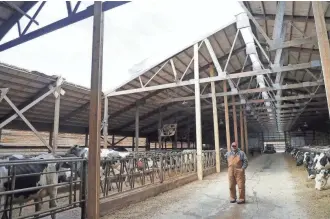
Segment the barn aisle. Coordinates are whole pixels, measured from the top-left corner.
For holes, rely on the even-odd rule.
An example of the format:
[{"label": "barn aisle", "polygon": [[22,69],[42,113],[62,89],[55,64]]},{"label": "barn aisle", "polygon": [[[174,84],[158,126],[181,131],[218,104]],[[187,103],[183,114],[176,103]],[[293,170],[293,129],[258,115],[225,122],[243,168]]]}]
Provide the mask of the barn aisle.
[{"label": "barn aisle", "polygon": [[232,219],[261,218],[307,218],[306,213],[297,203],[298,200],[294,197],[294,183],[291,178],[284,160],[284,154],[265,154],[250,161],[249,167],[246,172],[247,180],[246,193],[247,203],[244,205],[230,204],[228,200],[228,188],[227,173],[224,172],[207,177],[202,181],[197,181],[180,188],[176,189],[152,198],[140,203],[132,205],[124,210],[118,211],[102,219],[137,218],[142,219],[153,218],[157,219],[182,218],[210,218]]}]

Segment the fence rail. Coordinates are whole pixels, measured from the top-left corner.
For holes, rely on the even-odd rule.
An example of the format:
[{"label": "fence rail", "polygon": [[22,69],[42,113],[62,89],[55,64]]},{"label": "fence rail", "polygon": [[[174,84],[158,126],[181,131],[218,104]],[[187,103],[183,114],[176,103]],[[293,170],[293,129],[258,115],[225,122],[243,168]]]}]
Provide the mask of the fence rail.
[{"label": "fence rail", "polygon": [[[82,167],[80,175],[84,180],[84,171],[87,167],[87,161],[80,158],[66,159],[32,159],[0,161],[0,188],[0,218],[5,214],[8,219],[38,218],[44,217],[79,207],[85,212],[85,183],[73,172],[78,172],[78,166]],[[58,175],[67,173],[70,172],[70,180],[65,182],[58,182]],[[69,171],[62,169],[57,169],[57,165],[62,164],[67,162],[72,163],[72,167]],[[49,202],[49,209],[44,204],[45,202]],[[62,192],[59,195],[58,190]]]},{"label": "fence rail", "polygon": [[[9,219],[40,218],[62,212],[70,209],[79,207],[82,211],[81,218],[84,218],[85,212],[85,198],[87,194],[87,160],[80,158],[62,158],[37,160],[37,159],[28,158],[24,160],[10,160],[0,161],[0,219],[3,213],[7,214]],[[133,152],[125,158],[116,158],[108,157],[100,162],[100,186],[101,190],[100,199],[105,198],[126,191],[158,183],[162,183],[169,180],[188,174],[192,174],[197,172],[197,167],[196,150],[186,150],[181,152],[175,151],[159,151]],[[215,151],[211,150],[202,152],[203,169],[207,169],[215,167]],[[22,202],[19,196],[34,193],[40,194],[46,192],[42,198],[35,196],[30,200]],[[60,174],[65,174],[69,176],[65,182],[58,182]],[[64,163],[67,168],[53,169],[57,165],[62,167]],[[49,202],[50,207],[46,208],[45,202]],[[221,151],[221,157],[224,157],[224,151]]]}]

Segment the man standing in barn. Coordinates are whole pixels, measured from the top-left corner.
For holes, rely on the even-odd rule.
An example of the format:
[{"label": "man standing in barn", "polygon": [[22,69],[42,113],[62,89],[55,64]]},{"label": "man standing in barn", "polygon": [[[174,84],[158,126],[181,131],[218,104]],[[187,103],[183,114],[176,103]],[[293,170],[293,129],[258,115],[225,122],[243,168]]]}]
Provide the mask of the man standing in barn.
[{"label": "man standing in barn", "polygon": [[247,168],[248,164],[248,160],[246,155],[243,151],[239,149],[236,142],[231,143],[231,151],[228,151],[225,155],[226,158],[228,162],[228,175],[229,181],[230,199],[230,203],[235,203],[237,198],[236,197],[236,184],[238,185],[239,195],[239,199],[237,200],[237,204],[241,204],[245,203],[245,169]]}]

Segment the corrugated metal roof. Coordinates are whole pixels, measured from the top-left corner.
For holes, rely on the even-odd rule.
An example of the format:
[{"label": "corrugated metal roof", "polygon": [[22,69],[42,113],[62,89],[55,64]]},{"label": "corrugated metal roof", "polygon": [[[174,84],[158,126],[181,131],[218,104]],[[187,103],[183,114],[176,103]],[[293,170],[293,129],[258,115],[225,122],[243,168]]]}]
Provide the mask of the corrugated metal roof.
[{"label": "corrugated metal roof", "polygon": [[[186,133],[188,120],[194,128],[194,101],[187,101],[187,105],[181,102],[165,103],[159,103],[165,99],[194,95],[194,85],[188,86],[109,97],[109,133],[127,134],[133,136],[134,131],[136,103],[144,102],[140,108],[140,135],[144,136],[157,133],[159,107],[163,108],[163,123],[174,122],[176,114],[179,127],[179,135]],[[34,99],[40,90],[47,89],[48,85],[55,82],[57,76],[48,76],[40,73],[28,71],[5,65],[0,65],[0,88],[10,87],[8,95],[17,106],[21,106],[24,102]],[[61,98],[60,121],[60,131],[75,132],[84,132],[88,126],[89,90],[65,81],[63,88],[67,93]],[[145,72],[139,72],[133,80],[119,87],[117,91],[132,89],[141,87],[141,82],[151,86],[175,82],[171,65],[165,61]],[[225,66],[237,30],[235,21],[208,37],[221,66]],[[54,98],[50,96],[24,114],[34,124],[38,124],[39,129],[46,129],[50,130],[53,119]],[[276,5],[272,2],[248,2],[247,6],[270,37],[271,37],[275,14]],[[288,53],[284,61],[284,65],[308,62],[319,59],[317,45],[303,45],[299,47],[291,47],[287,49]],[[186,73],[184,73],[193,56],[193,50],[191,46],[167,58],[172,58],[179,78],[186,74],[182,80],[193,79],[193,64],[190,65]],[[241,72],[246,57],[245,44],[239,33],[227,70],[228,74]],[[307,25],[300,18],[296,20],[290,20],[292,25],[288,25],[287,30],[286,40],[301,38],[297,29],[302,28],[307,36],[315,36],[314,24],[307,19]],[[202,99],[202,107],[203,133],[208,134],[213,133],[212,111],[210,99]],[[199,51],[200,78],[209,77],[209,67],[212,61],[204,43]],[[312,77],[303,70],[292,72],[286,72],[283,84],[288,84],[307,81],[311,81]],[[307,16],[309,5],[302,2],[287,2],[286,4],[295,6],[293,15],[288,8],[287,14],[291,16]],[[257,84],[255,78],[250,82],[250,77],[240,78],[239,89],[255,88]],[[2,102],[0,108],[0,116],[2,120],[9,116],[12,110]],[[298,94],[306,94],[307,90],[301,89],[284,90],[282,96],[290,96]],[[262,132],[256,124],[254,118],[249,117],[249,129]],[[203,93],[211,93],[209,83],[205,83],[200,86]],[[254,104],[255,109],[261,108],[258,113],[267,113],[262,104]],[[246,95],[247,99],[258,99],[258,93],[251,93]],[[216,82],[216,92],[223,92],[222,83]],[[252,70],[249,58],[243,71]],[[22,122],[13,122],[12,127],[21,128]],[[265,41],[261,35],[257,33],[258,40],[265,46]],[[266,23],[261,16],[265,17],[261,12],[261,4],[267,16]],[[269,55],[272,62],[274,61],[275,52],[270,50]],[[223,120],[223,108],[219,107],[219,118]],[[267,69],[268,65],[266,58],[260,57]],[[317,78],[320,72],[319,68],[313,70]],[[223,97],[218,97],[218,104],[223,103]],[[316,93],[324,93],[323,86]],[[324,101],[326,97],[320,97],[317,101]],[[296,101],[282,101],[286,103],[297,103]],[[238,84],[238,79],[233,79],[234,84]],[[311,114],[306,109],[306,115]],[[166,63],[163,69],[159,69]],[[195,129],[191,128],[191,134]],[[298,103],[303,102],[303,98]]]},{"label": "corrugated metal roof", "polygon": [[[285,41],[286,41],[311,37],[316,37],[316,32],[313,15],[312,2],[310,1],[285,1],[284,21],[286,25]],[[246,1],[244,4],[258,22],[270,39],[272,39],[276,13],[277,9],[277,1]],[[284,65],[309,62],[313,60],[320,60],[317,41],[315,43],[303,44],[295,46],[292,46],[286,49],[287,53],[284,57]],[[304,70],[296,70],[298,71],[285,72],[285,76],[283,84],[288,83],[288,84],[293,83],[311,81],[316,81],[311,74]],[[287,90],[283,91],[282,96],[285,96],[297,94],[307,94],[313,91],[309,88],[299,88],[301,89]],[[327,25],[327,29],[330,30],[330,25],[329,20],[330,16],[329,3],[325,1],[321,3],[324,4],[325,18]],[[308,107],[296,123],[298,125],[303,122],[313,123],[312,122],[316,117],[305,118],[303,114],[308,114],[308,109],[312,109],[314,107]],[[321,67],[310,71],[317,78],[322,77],[322,72]],[[258,40],[266,47],[266,40],[259,31],[256,31]],[[313,98],[313,101],[326,103],[326,96],[319,98]],[[269,52],[270,59],[274,64],[275,54],[275,50]],[[324,86],[320,86],[316,93],[325,93],[325,89]],[[285,103],[294,103],[307,101],[307,99],[301,99],[303,100],[289,101],[285,101]],[[328,120],[327,116],[327,111],[323,111],[325,116],[319,116],[323,121]],[[262,55],[262,61],[266,63],[266,59]]]},{"label": "corrugated metal roof", "polygon": [[[286,2],[287,7],[285,15],[287,33],[285,39],[287,41],[309,37],[316,36],[315,28],[314,24],[310,18],[311,14],[311,3],[299,2]],[[115,91],[122,91],[132,89],[141,88],[141,82],[144,86],[147,82],[149,86],[160,85],[174,82],[174,75],[170,63],[165,61],[145,72],[138,72],[140,76],[120,87]],[[237,30],[235,22],[210,36],[209,39],[222,67],[225,64]],[[276,12],[276,2],[246,2],[248,8],[257,19],[262,28],[266,31],[267,35],[271,38],[274,24],[274,20]],[[284,66],[292,64],[307,63],[311,61],[320,59],[318,51],[317,43],[312,44],[304,44],[300,46],[293,46],[284,49],[286,53],[283,63]],[[245,49],[245,45],[240,33],[227,69],[227,73],[236,73],[241,71],[246,56]],[[159,102],[163,99],[170,98],[181,97],[194,94],[194,85],[183,87],[178,87],[155,92],[155,96],[148,98],[147,104]],[[312,81],[321,76],[321,67],[309,70],[315,75],[308,74],[305,70],[300,70],[287,72],[283,72],[284,76],[283,84],[291,84]],[[183,75],[193,56],[193,49],[190,47],[170,57],[174,62],[177,72],[179,78]],[[201,78],[208,78],[208,68],[212,60],[204,44],[200,49],[200,66]],[[282,97],[297,95],[307,94],[313,91],[309,88],[283,89]],[[268,51],[266,41],[258,31],[254,31],[259,41],[267,52],[272,63],[274,63],[275,55],[275,51]],[[251,88],[257,87],[256,78],[250,82],[250,77],[241,78],[239,85],[240,90],[248,89],[249,83]],[[140,98],[153,92],[135,93],[137,94],[122,95],[121,97],[129,97]],[[191,64],[189,69],[186,74],[184,79],[193,79],[193,64]],[[259,57],[265,68],[270,68],[268,61],[264,56],[259,54]],[[247,99],[258,99],[259,93],[252,93],[247,95]],[[201,89],[206,93],[210,93],[210,86],[204,83]],[[216,81],[216,92],[222,92],[222,83]],[[292,101],[282,101],[286,104],[295,103],[303,103],[306,99]],[[252,70],[249,58],[243,71],[248,71]],[[313,106],[309,106],[302,114],[302,118],[312,110]],[[320,95],[325,93],[323,85],[315,92]],[[182,109],[185,107],[180,103],[171,103],[170,106],[174,105]],[[324,101],[325,97],[315,97],[312,101]],[[201,104],[205,105],[210,104],[210,100],[203,99]],[[134,124],[134,115],[132,111],[130,119],[132,125]],[[263,103],[253,104],[257,109],[262,107]],[[250,126],[253,127],[255,119],[250,117]],[[261,109],[257,112],[261,114],[266,113],[266,109]],[[276,74],[274,74],[269,76],[274,82]],[[218,97],[218,103],[223,103],[222,97]],[[131,131],[132,126],[126,129]],[[166,63],[166,64],[160,71],[159,69]],[[238,83],[237,78],[233,82]],[[115,97],[110,96],[109,100]],[[261,11],[265,11],[265,16]],[[189,102],[193,105],[193,100]],[[323,111],[318,112],[322,115]],[[220,117],[223,113],[224,112],[220,112]],[[298,107],[292,107],[294,110]],[[304,20],[302,16],[306,16]],[[326,8],[328,3],[325,3]],[[330,13],[327,10],[326,14]],[[266,21],[263,20],[266,16]],[[204,84],[206,87],[204,91]]]}]

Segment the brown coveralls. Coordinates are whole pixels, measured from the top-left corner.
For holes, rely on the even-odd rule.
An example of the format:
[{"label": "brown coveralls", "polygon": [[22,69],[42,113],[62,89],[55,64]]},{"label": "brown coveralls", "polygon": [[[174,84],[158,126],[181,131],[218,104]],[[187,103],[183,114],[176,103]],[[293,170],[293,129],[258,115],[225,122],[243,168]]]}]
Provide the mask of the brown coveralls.
[{"label": "brown coveralls", "polygon": [[235,156],[228,156],[227,161],[228,159],[228,172],[229,182],[230,196],[231,200],[236,200],[236,184],[238,185],[239,193],[239,201],[245,201],[245,170],[241,168],[243,164],[240,158],[240,156],[238,152]]}]

